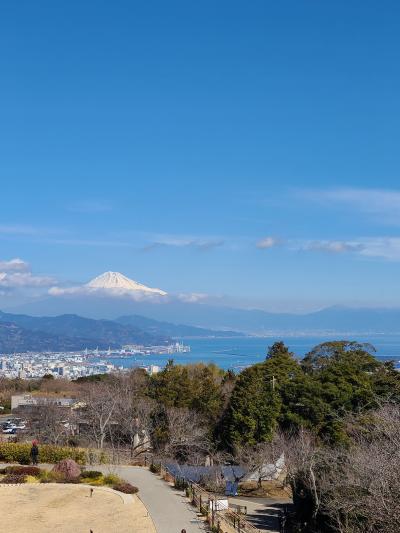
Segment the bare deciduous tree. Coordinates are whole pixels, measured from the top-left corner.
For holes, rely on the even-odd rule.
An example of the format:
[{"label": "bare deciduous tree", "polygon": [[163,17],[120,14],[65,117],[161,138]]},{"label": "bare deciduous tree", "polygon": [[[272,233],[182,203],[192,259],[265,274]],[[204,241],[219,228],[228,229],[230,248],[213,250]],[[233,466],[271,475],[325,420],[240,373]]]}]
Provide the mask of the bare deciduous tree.
[{"label": "bare deciduous tree", "polygon": [[316,445],[313,435],[304,429],[293,435],[281,435],[280,439],[285,458],[287,477],[291,484],[300,519],[302,506],[306,507],[307,498],[311,497],[311,512],[303,518],[313,530],[319,531],[329,525],[329,530],[336,530],[341,533],[392,533],[400,530],[400,427],[400,406],[388,404],[374,411],[349,417],[347,421],[348,431],[351,441],[347,446]]},{"label": "bare deciduous tree", "polygon": [[116,396],[117,400],[113,419],[116,424],[114,428],[114,440],[119,444],[128,445],[131,459],[149,451],[151,446],[150,441],[150,437],[152,425],[152,413],[154,409],[154,401],[139,395],[135,385],[130,378],[123,378],[119,381]]},{"label": "bare deciduous tree", "polygon": [[400,406],[388,404],[371,413],[364,415],[362,420],[352,420],[352,435],[354,444],[347,450],[325,451],[335,462],[336,467],[330,473],[329,479],[324,479],[323,487],[326,495],[324,499],[325,509],[340,532],[350,531],[359,533],[364,532],[368,533],[377,531],[388,533],[400,530]]},{"label": "bare deciduous tree", "polygon": [[205,459],[211,448],[211,442],[208,434],[208,430],[201,418],[197,413],[186,408],[167,408],[166,413],[168,439],[165,446],[164,452],[166,456],[178,458],[192,464],[204,464]]},{"label": "bare deciduous tree", "polygon": [[60,407],[54,400],[44,399],[38,400],[35,406],[30,409],[27,414],[27,418],[29,422],[31,433],[35,436],[39,437],[42,442],[58,445],[65,444],[71,436],[75,433],[76,425],[76,413],[68,407]]},{"label": "bare deciduous tree", "polygon": [[283,460],[283,451],[282,444],[279,439],[275,438],[270,442],[263,442],[253,446],[249,446],[237,447],[235,451],[235,462],[242,467],[243,473],[240,480],[256,480],[258,487],[262,487],[262,482],[276,478],[280,472],[279,462]]},{"label": "bare deciduous tree", "polygon": [[294,494],[298,493],[298,485],[300,484],[310,492],[314,503],[312,517],[314,520],[319,511],[321,503],[321,489],[320,485],[317,481],[320,450],[317,445],[315,437],[311,432],[301,427],[300,430],[292,433],[278,433],[277,439],[285,457],[285,467],[287,479],[293,490]]},{"label": "bare deciduous tree", "polygon": [[106,437],[109,432],[118,401],[118,396],[115,383],[99,383],[91,384],[86,390],[84,395],[85,409],[83,414],[89,432],[93,437],[98,448],[103,449]]}]

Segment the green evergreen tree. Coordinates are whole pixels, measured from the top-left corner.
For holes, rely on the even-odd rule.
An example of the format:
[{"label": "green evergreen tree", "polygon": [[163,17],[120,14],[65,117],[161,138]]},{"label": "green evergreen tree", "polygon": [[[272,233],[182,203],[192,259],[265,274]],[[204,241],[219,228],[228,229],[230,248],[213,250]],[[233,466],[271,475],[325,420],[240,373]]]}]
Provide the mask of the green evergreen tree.
[{"label": "green evergreen tree", "polygon": [[271,439],[275,429],[280,407],[280,397],[278,393],[273,390],[271,382],[265,371],[265,365],[262,363],[253,366],[243,371],[239,376],[232,394],[229,409],[227,414],[228,418],[228,441],[231,446],[237,445],[254,444]]}]

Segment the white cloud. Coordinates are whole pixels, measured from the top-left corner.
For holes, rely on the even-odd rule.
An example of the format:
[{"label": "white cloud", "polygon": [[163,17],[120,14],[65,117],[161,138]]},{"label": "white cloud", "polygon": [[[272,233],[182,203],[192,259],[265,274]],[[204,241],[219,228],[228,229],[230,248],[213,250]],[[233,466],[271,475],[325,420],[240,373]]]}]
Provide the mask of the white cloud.
[{"label": "white cloud", "polygon": [[304,245],[303,246],[302,250],[317,251],[326,252],[339,254],[349,252],[360,252],[364,250],[364,246],[361,242],[343,241],[337,241],[319,240],[317,241],[312,241]]},{"label": "white cloud", "polygon": [[108,288],[106,289],[102,288],[90,287],[87,285],[79,285],[81,286],[66,287],[52,286],[48,291],[49,295],[58,297],[67,296],[86,296],[118,298],[124,298],[136,301],[165,301],[166,297],[155,293],[151,293],[143,291],[134,291],[121,288]]},{"label": "white cloud", "polygon": [[0,224],[0,235],[6,235],[25,236],[30,236],[40,238],[53,235],[69,233],[64,230],[59,228],[51,227],[38,227],[30,225],[12,224]]},{"label": "white cloud", "polygon": [[260,249],[268,249],[273,247],[279,244],[279,242],[276,238],[269,236],[267,236],[260,240],[256,243],[256,247]]},{"label": "white cloud", "polygon": [[199,240],[201,241],[195,241],[192,245],[197,249],[201,251],[204,251],[223,246],[226,242],[223,240],[209,240],[203,241]]},{"label": "white cloud", "polygon": [[192,248],[201,251],[205,251],[223,246],[226,242],[222,239],[218,238],[204,238],[185,236],[176,236],[156,235],[150,243],[142,248],[143,251],[151,251],[158,248],[165,247],[188,248]]},{"label": "white cloud", "polygon": [[346,188],[347,187],[323,190],[308,190],[300,192],[301,196],[326,205],[331,206],[337,205],[357,210],[359,212],[375,216],[379,216],[379,220],[388,223],[400,224],[400,191],[392,189]]},{"label": "white cloud", "polygon": [[47,287],[55,283],[54,278],[46,276],[38,276],[34,275],[30,272],[0,272],[0,286],[7,288],[38,287]]},{"label": "white cloud", "polygon": [[0,234],[21,235],[36,235],[41,232],[40,231],[39,229],[31,226],[25,225],[0,225]]},{"label": "white cloud", "polygon": [[363,240],[364,247],[362,251],[361,250],[361,255],[368,257],[372,257],[381,258],[391,261],[400,261],[400,237],[378,237],[376,238],[369,238]]},{"label": "white cloud", "polygon": [[14,258],[9,260],[0,260],[0,287],[4,288],[8,290],[18,288],[41,287],[48,287],[56,282],[53,277],[46,276],[34,275],[31,271],[29,263],[19,258]]},{"label": "white cloud", "polygon": [[114,248],[123,247],[121,248],[129,247],[133,247],[132,243],[124,241],[114,240],[104,240],[82,239],[76,238],[72,239],[56,238],[46,239],[45,243],[51,244],[71,246],[79,246],[102,247],[116,247]]},{"label": "white cloud", "polygon": [[204,293],[181,293],[176,297],[181,301],[187,303],[196,303],[207,300],[210,296]]},{"label": "white cloud", "polygon": [[7,272],[18,271],[20,272],[29,271],[29,264],[21,259],[17,258],[13,258],[15,259],[7,260],[0,260],[0,272]]},{"label": "white cloud", "polygon": [[316,251],[339,254],[347,253],[351,253],[363,258],[378,258],[391,261],[400,261],[400,237],[384,237],[364,237],[349,241],[337,241],[321,240],[302,242],[293,242],[292,247],[293,250]]}]

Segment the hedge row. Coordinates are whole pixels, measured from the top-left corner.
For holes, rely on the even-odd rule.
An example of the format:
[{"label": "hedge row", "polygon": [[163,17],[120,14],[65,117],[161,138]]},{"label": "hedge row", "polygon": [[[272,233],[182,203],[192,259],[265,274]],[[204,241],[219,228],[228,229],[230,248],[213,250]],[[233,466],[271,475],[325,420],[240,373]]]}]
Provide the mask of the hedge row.
[{"label": "hedge row", "polygon": [[113,489],[120,492],[127,494],[135,494],[140,490],[135,486],[134,486],[127,482],[122,482],[113,486]]},{"label": "hedge row", "polygon": [[7,474],[16,474],[28,476],[37,476],[41,473],[41,469],[39,467],[33,466],[26,466],[20,465],[22,466],[8,466],[4,469],[4,473]]},{"label": "hedge row", "polygon": [[[82,465],[87,463],[98,462],[100,463],[105,462],[105,455],[94,450],[88,450],[80,448],[63,447],[51,445],[39,445],[39,461],[42,463],[56,463],[63,459],[70,458]],[[0,442],[0,462],[16,462],[22,464],[30,464],[30,455],[31,445],[28,443],[18,443]]]}]

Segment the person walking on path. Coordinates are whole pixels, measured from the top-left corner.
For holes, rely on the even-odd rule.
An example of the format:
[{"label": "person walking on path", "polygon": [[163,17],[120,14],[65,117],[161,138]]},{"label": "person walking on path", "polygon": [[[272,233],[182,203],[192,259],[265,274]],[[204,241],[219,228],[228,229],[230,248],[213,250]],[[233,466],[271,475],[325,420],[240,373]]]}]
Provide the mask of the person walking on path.
[{"label": "person walking on path", "polygon": [[32,448],[31,446],[30,454],[33,466],[38,464],[38,458],[39,452],[38,443],[35,439],[32,443]]}]

